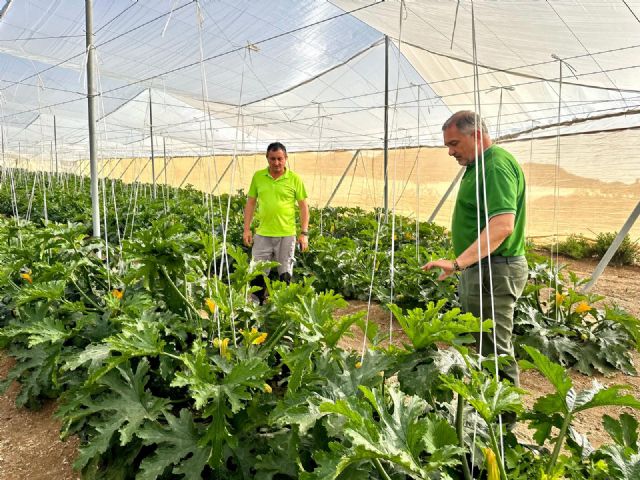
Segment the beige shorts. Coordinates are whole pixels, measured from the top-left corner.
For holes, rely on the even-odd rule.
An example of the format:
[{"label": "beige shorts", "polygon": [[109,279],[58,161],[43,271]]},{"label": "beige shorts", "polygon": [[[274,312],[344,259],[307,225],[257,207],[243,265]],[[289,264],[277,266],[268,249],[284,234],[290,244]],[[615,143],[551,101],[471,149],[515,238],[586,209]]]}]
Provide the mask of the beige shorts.
[{"label": "beige shorts", "polygon": [[283,237],[267,237],[256,234],[253,239],[252,256],[255,260],[270,261],[275,261],[279,262],[278,270],[278,274],[288,273],[292,276],[296,239],[295,235]]}]

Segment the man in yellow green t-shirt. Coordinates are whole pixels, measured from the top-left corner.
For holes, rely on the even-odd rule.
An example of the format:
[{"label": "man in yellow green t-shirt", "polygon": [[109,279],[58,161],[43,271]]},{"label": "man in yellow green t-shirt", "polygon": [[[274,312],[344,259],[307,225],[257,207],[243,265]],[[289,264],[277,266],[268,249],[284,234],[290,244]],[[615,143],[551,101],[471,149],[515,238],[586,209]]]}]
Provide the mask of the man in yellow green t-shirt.
[{"label": "man in yellow green t-shirt", "polygon": [[452,237],[455,260],[440,259],[426,264],[423,269],[441,268],[440,280],[460,270],[459,298],[463,309],[479,317],[494,320],[494,331],[477,338],[477,346],[484,356],[495,353],[509,356],[512,360],[499,372],[514,384],[519,386],[519,375],[512,344],[513,317],[516,301],[521,294],[528,278],[528,266],[525,257],[525,180],[521,167],[511,154],[497,145],[493,145],[484,121],[472,111],[459,111],[449,118],[442,127],[445,146],[460,165],[465,167],[457,197],[452,220]]},{"label": "man in yellow green t-shirt", "polygon": [[[286,148],[282,143],[274,142],[267,147],[266,157],[268,161],[268,168],[255,172],[252,179],[244,212],[244,224],[243,241],[246,246],[252,246],[252,255],[255,260],[274,260],[279,262],[278,271],[281,281],[290,282],[293,268],[296,239],[296,202],[300,210],[300,230],[297,241],[302,251],[308,250],[309,207],[306,200],[307,194],[303,183],[299,176],[286,167],[287,155]],[[255,212],[258,225],[254,236],[251,227]],[[262,303],[264,299],[264,283],[260,283],[262,290],[256,293]],[[265,282],[260,276],[258,281]]]}]

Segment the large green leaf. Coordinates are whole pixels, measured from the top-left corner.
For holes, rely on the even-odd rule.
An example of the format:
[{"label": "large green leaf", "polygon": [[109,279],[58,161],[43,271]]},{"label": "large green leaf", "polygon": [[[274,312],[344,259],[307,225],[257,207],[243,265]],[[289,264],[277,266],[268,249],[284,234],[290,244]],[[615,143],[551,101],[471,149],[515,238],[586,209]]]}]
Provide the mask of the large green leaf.
[{"label": "large green leaf", "polygon": [[572,387],[572,381],[562,366],[555,364],[537,350],[531,347],[523,346],[524,350],[528,353],[531,358],[533,363],[523,360],[520,361],[520,366],[525,370],[535,368],[554,386],[558,394],[563,398],[567,394]]},{"label": "large green leaf", "polygon": [[[360,387],[365,399],[350,398],[324,403],[320,406],[321,411],[339,415],[346,419],[343,432],[350,444],[349,448],[336,451],[340,456],[304,478],[335,479],[348,466],[366,459],[377,461],[383,460],[391,464],[393,468],[408,475],[412,478],[428,478],[431,472],[459,463],[457,456],[460,451],[454,429],[444,421],[426,415],[427,403],[418,397],[407,397],[401,392],[393,388],[388,389],[391,405],[387,406],[384,396],[375,389],[371,390],[366,387]],[[333,465],[333,472],[329,470],[328,465]]]},{"label": "large green leaf", "polygon": [[[405,315],[398,306],[389,303],[388,306],[412,343],[415,350],[420,350],[433,346],[437,341],[451,345],[459,345],[474,342],[473,337],[468,334],[480,331],[480,321],[474,315],[467,313],[462,314],[459,308],[455,308],[442,312],[448,300],[442,299],[436,303],[429,302],[426,309],[418,308],[408,311]],[[491,330],[492,323],[489,319],[482,323],[484,332]]]},{"label": "large green leaf", "polygon": [[627,413],[622,413],[617,420],[607,415],[603,415],[603,425],[605,429],[609,434],[616,444],[635,453],[638,453],[638,420]]},{"label": "large green leaf", "polygon": [[148,380],[149,364],[146,359],[142,359],[134,372],[128,363],[102,377],[98,382],[101,386],[106,387],[105,394],[97,395],[94,399],[90,396],[81,398],[75,409],[70,412],[77,419],[79,415],[86,416],[91,416],[90,423],[94,430],[89,436],[89,443],[80,448],[80,454],[76,463],[77,467],[82,468],[94,457],[105,453],[112,442],[118,441],[113,437],[115,432],[119,433],[119,444],[123,446],[128,444],[146,422],[156,422],[159,416],[165,414],[170,402],[166,399],[156,397],[144,389]]},{"label": "large green leaf", "polygon": [[162,476],[169,467],[173,466],[172,473],[179,475],[186,479],[198,480],[202,478],[202,472],[206,466],[211,452],[211,448],[202,447],[199,443],[203,436],[203,428],[195,423],[192,414],[186,409],[182,409],[178,418],[165,412],[166,426],[159,423],[149,423],[142,427],[137,434],[146,446],[156,446],[153,455],[147,456],[140,465],[140,472],[136,475],[136,479],[143,480],[151,480]]}]

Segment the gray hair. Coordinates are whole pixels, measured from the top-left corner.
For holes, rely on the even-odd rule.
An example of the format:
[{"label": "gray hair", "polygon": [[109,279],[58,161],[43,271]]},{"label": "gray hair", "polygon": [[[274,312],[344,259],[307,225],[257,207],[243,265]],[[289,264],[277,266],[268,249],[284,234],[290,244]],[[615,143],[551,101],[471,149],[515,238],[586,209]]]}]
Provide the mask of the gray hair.
[{"label": "gray hair", "polygon": [[479,115],[472,111],[465,110],[463,111],[459,111],[453,114],[442,126],[442,131],[444,131],[453,125],[462,133],[467,134],[472,133],[479,125],[483,134],[488,134],[488,130],[484,121]]}]

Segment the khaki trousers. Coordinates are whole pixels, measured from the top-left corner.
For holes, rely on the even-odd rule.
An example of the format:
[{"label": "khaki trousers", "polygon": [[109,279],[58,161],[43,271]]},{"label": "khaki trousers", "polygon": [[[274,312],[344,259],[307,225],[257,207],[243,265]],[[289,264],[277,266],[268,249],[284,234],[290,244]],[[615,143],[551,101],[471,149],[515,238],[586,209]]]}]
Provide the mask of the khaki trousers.
[{"label": "khaki trousers", "polygon": [[[492,355],[496,350],[498,355],[509,355],[512,360],[509,365],[501,368],[500,377],[509,379],[514,385],[519,386],[519,370],[515,360],[512,339],[514,310],[517,299],[521,295],[528,278],[528,267],[526,259],[522,257],[498,257],[492,258],[491,267],[493,290],[493,313],[492,309],[492,298],[489,277],[489,266],[485,259],[479,268],[478,264],[462,271],[459,286],[459,298],[463,311],[472,313],[484,320],[494,318],[495,343],[494,332],[483,333],[482,340],[482,356]],[[476,347],[480,342],[480,336],[476,334]],[[480,284],[479,269],[482,273],[482,284]],[[482,298],[482,308],[479,306]]]}]

